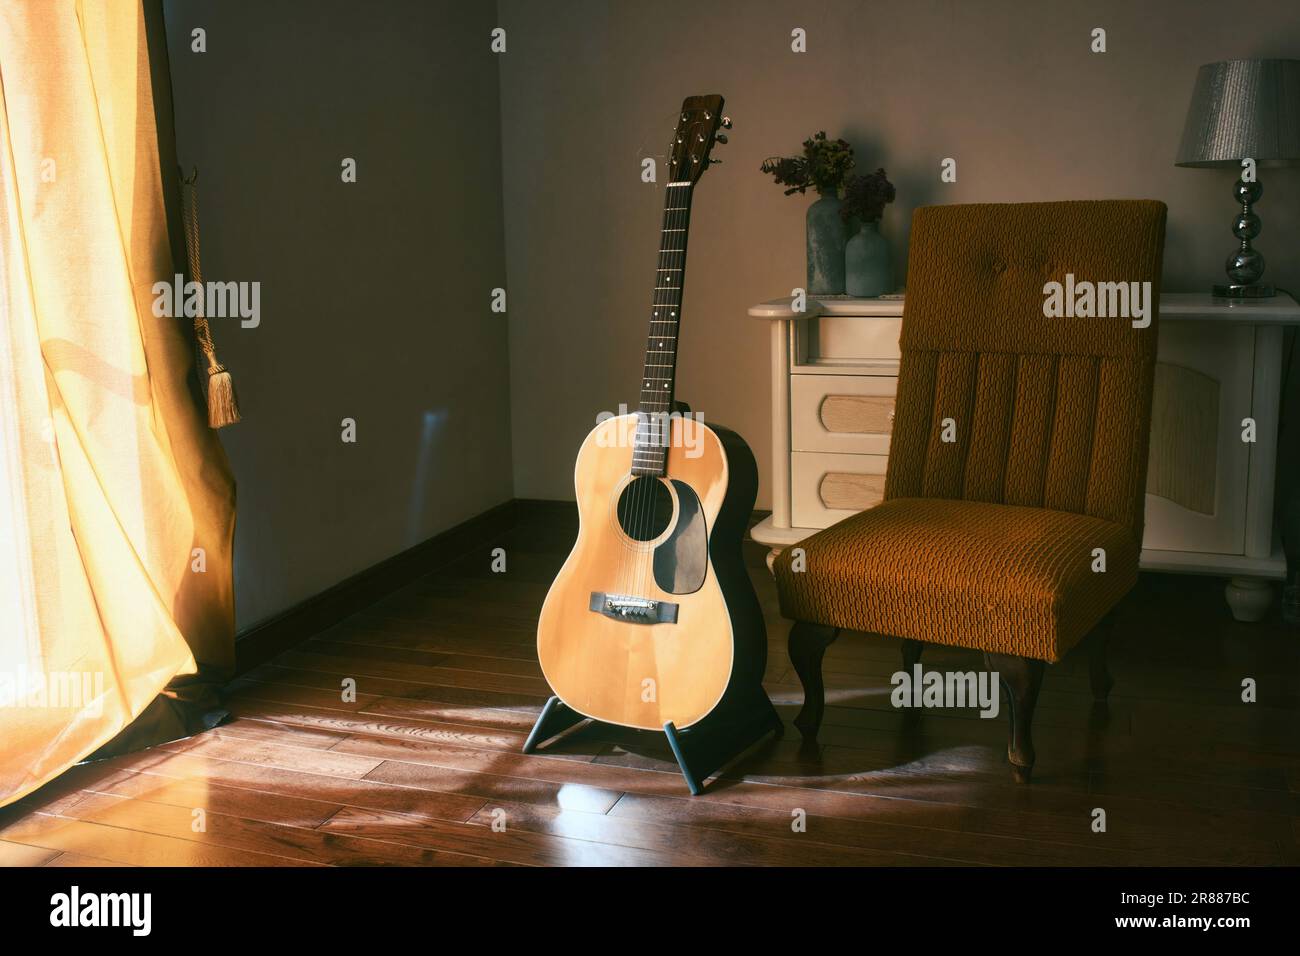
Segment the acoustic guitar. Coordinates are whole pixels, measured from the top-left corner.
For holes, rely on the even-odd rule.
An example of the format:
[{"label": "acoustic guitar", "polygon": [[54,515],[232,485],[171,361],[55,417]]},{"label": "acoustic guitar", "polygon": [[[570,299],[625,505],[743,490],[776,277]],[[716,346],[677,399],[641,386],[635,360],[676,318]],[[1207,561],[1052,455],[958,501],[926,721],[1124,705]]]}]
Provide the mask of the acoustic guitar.
[{"label": "acoustic guitar", "polygon": [[[667,731],[693,791],[699,792],[674,735],[714,715],[734,715],[736,727],[746,722],[765,732],[781,724],[760,686],[766,660],[766,634],[758,602],[741,558],[741,541],[756,498],[757,472],[752,452],[736,433],[693,416],[674,396],[689,225],[694,189],[708,166],[714,142],[726,143],[722,96],[694,96],[684,100],[669,155],[669,170],[637,412],[601,421],[582,443],[574,470],[580,525],[576,543],[549,591],[538,624],[538,652],[544,675],[569,715],[546,726],[555,698],[528,743],[586,717],[630,728]],[[706,757],[700,778],[721,761]]]}]

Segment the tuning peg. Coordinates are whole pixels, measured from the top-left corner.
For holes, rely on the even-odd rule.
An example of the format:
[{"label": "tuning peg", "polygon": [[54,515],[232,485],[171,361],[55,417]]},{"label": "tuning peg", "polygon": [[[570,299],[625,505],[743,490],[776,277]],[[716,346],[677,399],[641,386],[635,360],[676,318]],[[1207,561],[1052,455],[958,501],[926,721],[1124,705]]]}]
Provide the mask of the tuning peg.
[{"label": "tuning peg", "polygon": [[722,145],[726,145],[729,141],[727,135],[719,133],[715,137],[715,141]]},{"label": "tuning peg", "polygon": [[709,162],[710,165],[717,164],[721,164],[723,161],[719,159],[710,159]]},{"label": "tuning peg", "polygon": [[731,118],[728,116],[724,116],[721,121],[721,127],[725,129],[731,129],[733,124]]}]

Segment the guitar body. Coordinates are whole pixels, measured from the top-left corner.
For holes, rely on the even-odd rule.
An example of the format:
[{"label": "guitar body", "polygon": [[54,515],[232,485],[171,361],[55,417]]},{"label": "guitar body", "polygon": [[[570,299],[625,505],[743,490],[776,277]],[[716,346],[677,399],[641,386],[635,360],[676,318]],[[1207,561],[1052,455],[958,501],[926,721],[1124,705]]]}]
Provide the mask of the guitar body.
[{"label": "guitar body", "polygon": [[738,435],[685,416],[673,416],[665,471],[661,477],[631,475],[636,414],[604,420],[584,440],[574,471],[581,523],[576,544],[548,593],[538,625],[538,652],[544,675],[559,699],[579,714],[626,727],[661,731],[668,722],[684,730],[725,705],[735,691],[749,693],[760,684],[766,661],[766,635],[760,608],[742,559],[740,544],[756,496],[757,474],[752,453]]},{"label": "guitar body", "polygon": [[663,732],[692,794],[701,793],[706,778],[765,735],[782,733],[781,720],[762,687],[767,645],[761,609],[742,559],[741,544],[757,493],[757,469],[751,451],[739,436],[689,415],[673,398],[693,188],[710,164],[712,145],[727,142],[721,95],[686,97],[669,152],[663,223],[658,243],[638,412],[601,421],[582,443],[574,472],[580,523],[577,541],[547,595],[538,623],[538,653],[542,670],[555,695],[546,703],[523,748],[526,754],[586,718],[612,725]]}]

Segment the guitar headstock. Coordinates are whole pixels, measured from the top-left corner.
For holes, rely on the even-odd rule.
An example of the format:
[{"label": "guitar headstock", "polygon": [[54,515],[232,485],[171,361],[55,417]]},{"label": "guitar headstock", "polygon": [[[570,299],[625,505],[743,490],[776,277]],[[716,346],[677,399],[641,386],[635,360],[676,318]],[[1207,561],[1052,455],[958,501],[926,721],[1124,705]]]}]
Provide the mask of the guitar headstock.
[{"label": "guitar headstock", "polygon": [[679,120],[669,152],[670,181],[696,183],[710,163],[710,154],[715,143],[726,144],[727,136],[719,130],[731,128],[730,119],[722,116],[723,98],[719,95],[689,96],[682,104]]}]

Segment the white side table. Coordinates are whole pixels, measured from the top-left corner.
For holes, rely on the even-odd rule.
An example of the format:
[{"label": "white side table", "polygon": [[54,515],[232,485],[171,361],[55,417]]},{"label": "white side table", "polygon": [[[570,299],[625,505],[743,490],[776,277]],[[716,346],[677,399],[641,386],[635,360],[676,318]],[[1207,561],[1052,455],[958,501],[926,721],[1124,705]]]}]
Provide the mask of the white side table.
[{"label": "white side table", "polygon": [[[1270,299],[1231,301],[1196,293],[1166,293],[1160,299],[1160,332],[1141,568],[1149,570],[1230,576],[1226,597],[1238,620],[1259,620],[1271,600],[1270,581],[1285,578],[1285,561],[1272,513],[1282,366],[1282,326],[1300,323],[1300,304],[1284,293]],[[903,298],[872,299],[833,297],[808,300],[805,312],[794,314],[789,297],[755,305],[748,315],[769,321],[772,340],[772,515],[753,528],[753,539],[772,548],[768,564],[778,551],[881,500],[892,424],[892,400],[897,382]]]}]

